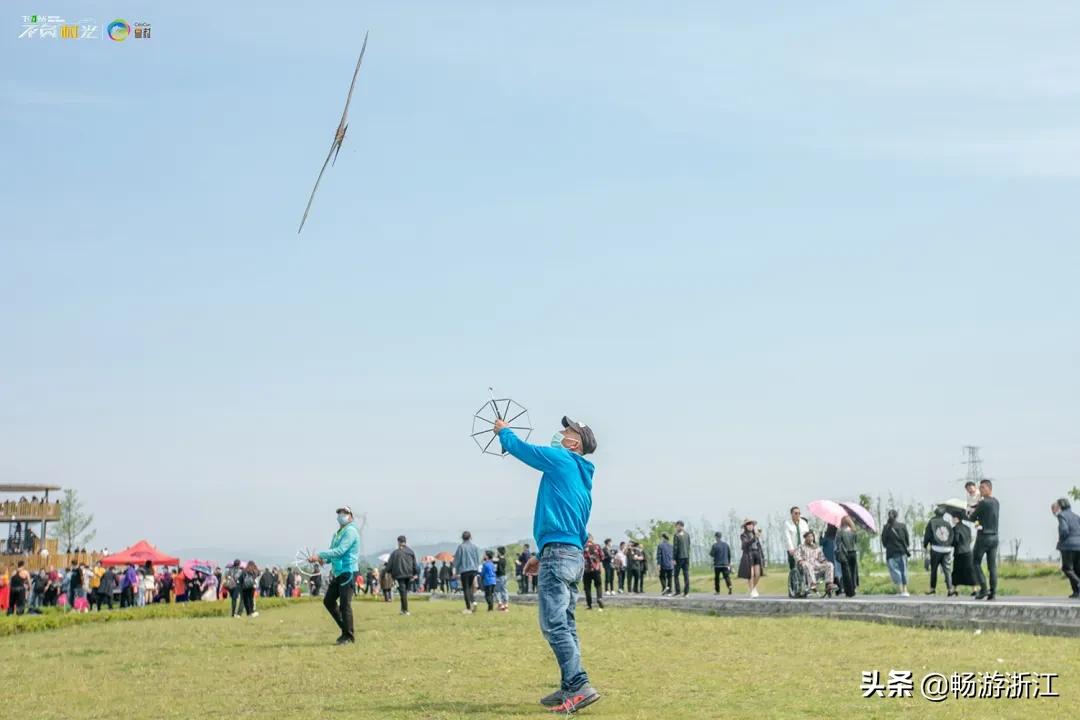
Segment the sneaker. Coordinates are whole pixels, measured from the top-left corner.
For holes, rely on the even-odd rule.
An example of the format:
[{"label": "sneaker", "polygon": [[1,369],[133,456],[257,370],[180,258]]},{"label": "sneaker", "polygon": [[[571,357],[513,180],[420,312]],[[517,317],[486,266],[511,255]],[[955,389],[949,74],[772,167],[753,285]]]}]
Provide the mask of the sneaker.
[{"label": "sneaker", "polygon": [[404,616],[410,616],[410,612],[406,611],[401,611],[400,610],[399,615]]},{"label": "sneaker", "polygon": [[904,598],[910,597],[910,593],[908,592],[902,592],[904,593],[900,593],[900,597],[906,597]]},{"label": "sneaker", "polygon": [[728,594],[731,595],[732,593],[732,588],[728,588]]},{"label": "sneaker", "polygon": [[603,612],[604,610],[604,608],[602,607],[598,607],[597,611],[599,612]]},{"label": "sneaker", "polygon": [[542,706],[552,708],[562,704],[565,700],[566,692],[560,689],[544,697],[539,701]]},{"label": "sneaker", "polygon": [[341,645],[352,644],[355,642],[353,638],[347,637],[340,637],[336,642],[337,645]]},{"label": "sneaker", "polygon": [[1075,592],[1068,596],[1068,599],[1080,599],[1080,591],[1076,592]]},{"label": "sneaker", "polygon": [[949,591],[947,595],[949,597],[954,597],[958,596],[958,592],[954,590],[953,591]]},{"label": "sneaker", "polygon": [[252,613],[251,617],[254,618],[259,616],[259,614],[257,611]]},{"label": "sneaker", "polygon": [[462,614],[466,615],[470,615],[473,614],[474,611],[469,609],[466,609],[462,611]]},{"label": "sneaker", "polygon": [[750,595],[752,598],[756,598],[760,596],[756,588],[751,591]]},{"label": "sneaker", "polygon": [[923,594],[930,596],[937,594],[935,589],[932,589],[927,591]]},{"label": "sneaker", "polygon": [[563,701],[559,704],[549,708],[551,712],[565,713],[567,714],[574,713],[581,709],[590,705],[600,699],[599,693],[590,686],[586,686],[578,690],[565,693]]}]

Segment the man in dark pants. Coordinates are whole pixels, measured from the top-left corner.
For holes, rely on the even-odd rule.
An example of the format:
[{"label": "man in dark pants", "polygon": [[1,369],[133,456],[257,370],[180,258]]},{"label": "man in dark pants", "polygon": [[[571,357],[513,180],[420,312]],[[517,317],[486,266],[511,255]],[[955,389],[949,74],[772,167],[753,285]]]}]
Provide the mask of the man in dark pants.
[{"label": "man in dark pants", "polygon": [[[528,543],[523,545],[523,550],[518,557],[518,562],[521,564],[522,572],[524,579],[524,593],[530,593],[530,578],[524,574],[524,570],[528,563],[531,557],[530,547]],[[533,585],[532,590],[535,591],[535,586]]]},{"label": "man in dark pants", "polygon": [[666,533],[661,533],[661,540],[656,549],[656,559],[661,587],[661,595],[666,596],[672,594],[672,578],[675,568],[674,550]]},{"label": "man in dark pants", "polygon": [[113,594],[116,587],[117,579],[113,569],[110,565],[106,570],[101,579],[95,601],[97,610],[101,612],[101,607],[103,603],[107,604],[109,610],[113,610]]},{"label": "man in dark pants", "polygon": [[718,531],[714,533],[715,541],[710,550],[710,555],[713,561],[714,571],[714,590],[716,594],[720,594],[720,580],[722,575],[729,594],[732,594],[732,583],[730,578],[731,560],[731,554],[730,547],[726,542],[722,540],[722,533]]},{"label": "man in dark pants", "polygon": [[604,540],[603,551],[604,555],[603,560],[604,582],[603,590],[605,595],[614,595],[614,571],[613,562],[615,554],[615,550],[612,546],[612,539],[608,538]]},{"label": "man in dark pants", "polygon": [[462,536],[462,542],[455,551],[453,564],[458,573],[466,607],[465,613],[474,613],[474,582],[480,570],[480,552],[471,541],[471,535],[470,531],[463,531]]},{"label": "man in dark pants", "polygon": [[680,573],[683,579],[682,594],[688,596],[690,589],[689,573],[690,553],[690,539],[685,530],[684,523],[680,520],[675,523],[676,530],[673,540],[675,563],[675,596],[680,595]]},{"label": "man in dark pants", "polygon": [[924,549],[928,549],[930,554],[930,587],[926,594],[931,595],[936,593],[938,569],[942,569],[949,598],[956,595],[952,581],[953,537],[953,530],[951,524],[944,519],[944,510],[941,506],[934,511],[934,517],[928,522],[924,532],[923,543]]},{"label": "man in dark pants", "polygon": [[[976,579],[980,587],[976,599],[994,600],[996,596],[997,580],[999,501],[992,496],[993,491],[992,480],[983,478],[979,484],[980,491],[982,498],[975,507],[967,512],[968,519],[975,521],[980,525],[973,549],[973,560]],[[982,560],[985,555],[989,576],[989,592],[982,568]]]},{"label": "man in dark pants", "polygon": [[1071,504],[1068,498],[1060,498],[1052,504],[1051,510],[1057,519],[1059,540],[1057,544],[1057,548],[1061,554],[1063,572],[1069,581],[1073,593],[1067,597],[1071,599],[1080,599],[1080,518],[1071,509]]},{"label": "man in dark pants", "polygon": [[400,614],[406,616],[410,615],[408,608],[408,594],[412,581],[419,576],[416,571],[417,565],[414,551],[406,545],[406,538],[403,534],[397,538],[398,547],[392,552],[387,562],[390,573],[397,585],[400,604]]},{"label": "man in dark pants", "polygon": [[446,593],[450,593],[450,580],[452,576],[452,571],[447,562],[443,561],[441,568],[439,570],[439,587],[441,592]]},{"label": "man in dark pants", "polygon": [[313,564],[331,560],[332,574],[324,601],[324,605],[342,632],[336,642],[339,645],[355,643],[353,617],[351,604],[355,588],[354,577],[356,572],[360,548],[359,532],[353,523],[353,513],[349,505],[344,505],[336,510],[339,528],[333,536],[330,549],[318,553],[308,558]]}]

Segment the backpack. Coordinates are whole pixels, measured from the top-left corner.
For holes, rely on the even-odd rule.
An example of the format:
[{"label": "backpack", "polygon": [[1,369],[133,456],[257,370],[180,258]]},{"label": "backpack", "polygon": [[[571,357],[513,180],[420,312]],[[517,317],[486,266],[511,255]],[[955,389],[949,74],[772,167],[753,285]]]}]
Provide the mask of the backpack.
[{"label": "backpack", "polygon": [[245,571],[242,576],[242,588],[246,590],[255,589],[255,582],[254,575]]},{"label": "backpack", "polygon": [[230,590],[235,588],[237,584],[234,568],[230,570],[225,576],[223,580],[223,584],[225,588]]}]

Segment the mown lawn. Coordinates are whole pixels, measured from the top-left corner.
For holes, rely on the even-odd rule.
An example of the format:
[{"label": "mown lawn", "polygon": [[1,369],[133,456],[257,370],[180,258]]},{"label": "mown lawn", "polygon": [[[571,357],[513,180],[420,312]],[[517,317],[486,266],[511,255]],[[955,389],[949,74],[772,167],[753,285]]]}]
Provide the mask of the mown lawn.
[{"label": "mown lawn", "polygon": [[[535,701],[555,686],[558,673],[537,627],[535,607],[517,606],[508,614],[461,615],[459,601],[415,601],[412,617],[399,617],[396,605],[365,601],[355,603],[359,642],[356,646],[334,647],[336,630],[318,602],[267,610],[258,619],[166,618],[78,626],[0,639],[0,662],[5,671],[5,715],[39,720],[117,716],[168,719],[225,713],[228,717],[438,719],[540,717],[544,712]],[[706,617],[663,610],[611,609],[603,613],[578,613],[585,663],[604,699],[581,714],[597,718],[825,717],[840,714],[853,717],[1016,717],[1039,713],[1044,717],[1065,717],[1080,697],[1080,641],[1002,633],[924,630],[842,621]],[[917,679],[929,671],[1057,672],[1059,697],[1034,700],[950,700],[938,705],[919,699],[861,698],[861,670],[911,669]]]}]

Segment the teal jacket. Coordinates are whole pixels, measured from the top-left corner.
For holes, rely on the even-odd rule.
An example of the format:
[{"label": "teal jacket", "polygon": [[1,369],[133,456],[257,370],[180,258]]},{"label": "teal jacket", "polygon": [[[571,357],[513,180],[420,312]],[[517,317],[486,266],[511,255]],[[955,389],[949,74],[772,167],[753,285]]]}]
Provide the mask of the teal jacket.
[{"label": "teal jacket", "polygon": [[356,573],[360,551],[360,538],[358,530],[353,523],[349,523],[338,530],[333,537],[329,550],[319,552],[318,557],[323,560],[330,560],[332,564],[332,571],[335,577],[345,572]]}]

